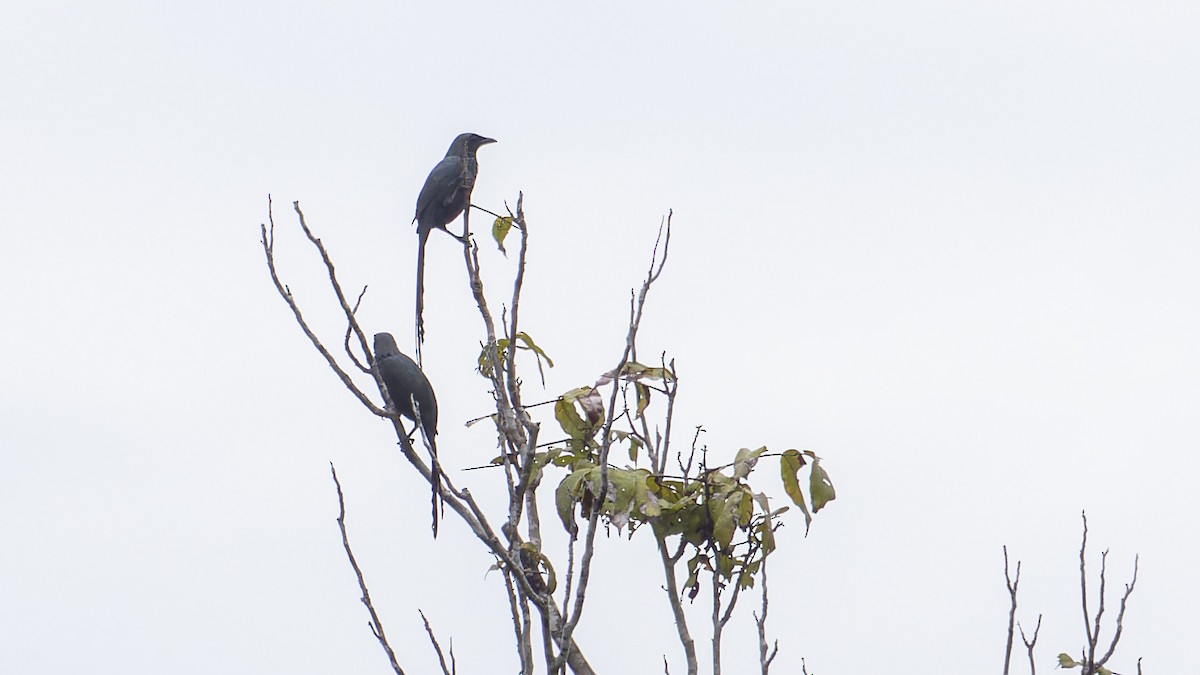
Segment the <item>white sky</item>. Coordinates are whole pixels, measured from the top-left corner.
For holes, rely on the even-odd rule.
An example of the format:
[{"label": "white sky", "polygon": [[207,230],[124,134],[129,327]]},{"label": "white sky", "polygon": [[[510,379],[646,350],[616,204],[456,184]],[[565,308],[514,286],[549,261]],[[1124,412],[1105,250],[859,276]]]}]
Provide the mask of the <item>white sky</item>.
[{"label": "white sky", "polygon": [[[482,550],[453,522],[431,543],[425,492],[401,464],[387,425],[363,412],[313,352],[269,284],[257,239],[269,192],[276,200],[282,272],[330,338],[341,334],[317,261],[300,243],[288,205],[299,199],[352,286],[371,285],[363,320],[411,347],[412,208],[423,178],[456,133],[472,129],[501,141],[483,149],[475,202],[495,210],[524,190],[534,240],[523,324],[557,361],[544,393],[528,376],[530,400],[589,383],[619,357],[629,289],[640,280],[660,217],[673,207],[676,227],[668,271],[653,297],[641,349],[677,357],[683,384],[679,429],[704,424],[710,451],[731,456],[738,447],[811,448],[824,456],[840,495],[806,539],[793,517],[772,560],[772,631],[784,645],[777,672],[797,672],[803,655],[813,673],[999,671],[1007,609],[1000,546],[1024,562],[1022,619],[1045,612],[1040,669],[1081,645],[1077,571],[1080,510],[1089,512],[1093,553],[1110,546],[1110,589],[1120,589],[1138,552],[1143,563],[1114,668],[1178,673],[1200,628],[1195,515],[1200,383],[1200,5],[1190,2],[869,2],[573,7],[556,4],[450,3],[419,9],[386,2],[7,3],[0,9],[0,317],[0,548],[0,671],[15,673],[386,673],[338,540],[328,462],[335,461],[347,492],[351,535],[404,665],[417,673],[434,667],[415,609],[423,607],[444,639],[453,637],[462,673],[515,671],[504,598]],[[434,236],[429,249],[427,370],[440,396],[442,455],[453,469],[482,464],[495,454],[488,431],[458,424],[487,410],[485,386],[471,371],[480,336],[454,245]],[[580,642],[600,672],[661,672],[662,652],[683,672],[648,537],[606,543]],[[748,614],[727,647],[726,672],[751,672],[754,655]],[[485,248],[496,291],[511,263]],[[483,495],[494,477],[478,471],[458,478]]]}]

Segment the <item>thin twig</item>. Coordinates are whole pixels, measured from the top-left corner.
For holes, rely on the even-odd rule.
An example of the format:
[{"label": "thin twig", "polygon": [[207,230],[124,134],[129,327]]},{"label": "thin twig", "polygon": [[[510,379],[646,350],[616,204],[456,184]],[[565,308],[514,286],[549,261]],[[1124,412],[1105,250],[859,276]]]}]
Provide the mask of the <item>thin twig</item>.
[{"label": "thin twig", "polygon": [[761,615],[755,614],[755,618],[759,644],[759,658],[761,675],[768,675],[770,666],[780,650],[778,640],[774,641],[773,648],[769,652],[766,636],[766,623],[768,615],[769,602],[767,578],[767,559],[763,558],[761,569]]},{"label": "thin twig", "polygon": [[337,476],[335,467],[331,462],[331,469],[332,477],[336,487],[339,506],[339,515],[337,519],[345,552],[354,571],[362,594],[361,600],[367,608],[371,619],[368,625],[387,655],[394,672],[398,675],[404,675],[404,671],[399,665],[394,652],[386,637],[383,625],[373,605],[364,577],[351,549],[345,524],[345,508],[343,491]]},{"label": "thin twig", "polygon": [[665,537],[656,532],[656,540],[665,577],[666,591],[675,622],[677,633],[684,651],[689,675],[695,675],[698,671],[698,662],[694,640],[690,634],[688,627],[675,572],[675,565],[683,554],[686,542],[681,540],[679,548],[674,555],[667,553],[667,545]]},{"label": "thin twig", "polygon": [[[1136,584],[1139,564],[1139,556],[1135,555],[1135,561],[1133,575],[1130,583],[1125,585],[1125,591],[1122,597],[1116,622],[1116,626],[1112,641],[1108,649],[1099,662],[1099,666],[1106,664],[1113,654],[1123,631],[1123,620],[1125,613],[1128,599],[1132,593]],[[1139,672],[1140,670],[1140,658],[1139,660]]]},{"label": "thin twig", "polygon": [[[608,457],[612,441],[612,427],[616,419],[610,414],[602,430],[602,442],[599,459],[600,469],[600,493],[595,496],[597,508],[590,514],[573,607],[563,628],[562,641],[568,642],[582,614],[594,551],[594,538],[608,487]],[[661,228],[650,261],[647,275],[635,302],[631,297],[631,317],[624,350],[614,371],[614,387],[609,399],[609,411],[614,411],[619,388],[616,382],[636,351],[636,338],[651,285],[659,278],[665,265],[669,251],[671,216],[669,211],[665,229]],[[662,257],[658,258],[660,242],[662,246]]]},{"label": "thin twig", "polygon": [[[289,288],[283,284],[277,272],[274,254],[274,224],[272,207],[269,196],[269,230],[266,224],[260,226],[262,243],[270,275],[275,288],[292,312],[297,323],[313,345],[349,391],[376,416],[388,417],[387,413],[372,402],[366,394],[355,385],[348,374],[325,347],[305,319]],[[328,257],[320,240],[313,237],[301,219],[302,226],[324,259],[328,261]],[[327,262],[327,268],[336,288],[336,277],[331,262]],[[364,345],[364,351],[368,351]]]},{"label": "thin twig", "polygon": [[1043,616],[1039,614],[1037,622],[1032,639],[1028,639],[1023,629],[1018,622],[1018,626],[1021,635],[1022,641],[1026,647],[1027,655],[1030,667],[1030,675],[1036,675],[1036,666],[1034,656],[1034,650],[1040,631]]},{"label": "thin twig", "polygon": [[1010,671],[1011,654],[1014,641],[1016,621],[1015,617],[1018,604],[1018,590],[1020,578],[1021,562],[1017,562],[1015,578],[1010,577],[1010,568],[1006,545],[1003,549],[1004,563],[1004,571],[1007,589],[1010,595],[1010,609],[1006,644],[1003,671],[1004,675],[1008,675]]},{"label": "thin twig", "polygon": [[[358,360],[350,345],[350,340],[353,333],[354,324],[348,321],[346,331],[343,342],[344,350],[352,362],[364,373],[371,373],[370,367]],[[358,296],[350,313],[355,317],[367,290],[367,286],[364,285]],[[367,357],[368,364],[371,359],[371,354],[368,353]]]},{"label": "thin twig", "polygon": [[444,675],[454,675],[454,672],[448,667],[442,650],[439,643],[427,618],[419,608],[418,611],[422,619],[426,631],[438,657],[440,667]]}]

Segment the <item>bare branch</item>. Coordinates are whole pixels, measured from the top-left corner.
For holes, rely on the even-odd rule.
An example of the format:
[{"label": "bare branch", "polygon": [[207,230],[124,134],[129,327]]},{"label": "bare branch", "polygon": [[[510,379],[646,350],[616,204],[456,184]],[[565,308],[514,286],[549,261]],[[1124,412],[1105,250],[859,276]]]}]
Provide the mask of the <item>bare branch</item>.
[{"label": "bare branch", "polygon": [[510,610],[513,621],[518,655],[521,666],[520,673],[532,673],[533,669],[532,660],[532,649],[529,637],[530,633],[530,625],[528,605],[523,598],[519,599],[514,587],[512,576],[513,572],[503,567],[506,593],[510,604]]},{"label": "bare branch", "polygon": [[[1102,665],[1106,664],[1113,654],[1121,636],[1123,629],[1123,620],[1125,613],[1128,599],[1132,593],[1136,584],[1139,561],[1139,556],[1135,556],[1135,561],[1133,575],[1130,583],[1125,585],[1125,591],[1122,597],[1116,622],[1116,626],[1113,638],[1108,649],[1104,655],[1099,661],[1098,665]],[[1140,658],[1139,660],[1139,673],[1140,671]]]},{"label": "bare branch", "polygon": [[1093,618],[1088,611],[1086,563],[1087,524],[1086,513],[1082,513],[1083,531],[1080,552],[1080,571],[1082,604],[1086,638],[1086,643],[1081,656],[1082,675],[1091,675],[1100,671],[1112,656],[1123,632],[1123,622],[1128,600],[1135,588],[1138,570],[1139,558],[1135,556],[1134,572],[1130,583],[1125,585],[1125,591],[1122,596],[1113,637],[1107,650],[1100,658],[1096,658],[1101,628],[1101,621],[1105,610],[1106,592],[1107,561],[1108,549],[1101,552],[1100,584],[1097,610]]},{"label": "bare branch", "polygon": [[769,604],[768,600],[767,559],[764,557],[761,568],[761,614],[754,614],[759,642],[759,662],[761,675],[768,675],[770,666],[779,652],[778,640],[774,641],[773,649],[769,650],[766,635],[766,623],[768,615]]},{"label": "bare branch", "polygon": [[1017,562],[1015,578],[1010,577],[1010,568],[1006,545],[1003,549],[1006,586],[1010,595],[1010,609],[1006,644],[1003,671],[1004,675],[1008,675],[1010,671],[1011,654],[1014,638],[1015,617],[1018,603],[1017,599],[1020,576],[1021,562]]},{"label": "bare branch", "polygon": [[438,641],[428,620],[422,611],[418,609],[420,615],[424,624],[426,631],[438,657],[440,667],[444,675],[454,675],[453,670],[448,667],[442,650]]},{"label": "bare branch", "polygon": [[[347,355],[360,371],[369,374],[371,371],[367,365],[359,361],[352,349],[350,343],[354,327],[353,323],[348,322],[346,331],[343,342],[344,349]],[[358,296],[350,313],[355,316],[359,308],[367,290],[367,286],[364,285]],[[371,360],[371,354],[367,353],[367,360],[368,364]]]},{"label": "bare branch", "polygon": [[665,590],[669,600],[679,638],[684,651],[689,675],[695,675],[698,671],[698,661],[694,641],[689,632],[675,573],[675,564],[680,558],[684,550],[685,542],[681,541],[678,551],[673,555],[667,553],[667,545],[665,537],[656,533],[656,540],[665,577],[666,586]]},{"label": "bare branch", "polygon": [[1030,669],[1030,675],[1036,675],[1036,666],[1034,658],[1034,650],[1038,637],[1043,616],[1039,613],[1037,624],[1034,631],[1032,639],[1028,639],[1023,629],[1018,622],[1018,626],[1022,640],[1026,648]]},{"label": "bare branch", "polygon": [[[271,203],[269,197],[269,216],[270,228],[261,224],[261,239],[271,279],[277,291],[291,310],[298,324],[313,345],[346,387],[366,407],[374,414],[383,417],[388,417],[387,413],[372,402],[361,389],[354,384],[349,375],[326,348],[307,323],[291,292],[278,276],[274,255],[274,225]],[[312,236],[305,223],[301,213],[301,225],[324,259],[331,279],[344,306],[348,309],[341,294],[333,267],[320,240]],[[370,353],[363,337],[362,342],[365,353]],[[298,201],[294,206],[299,213]],[[351,322],[354,315],[350,312]]]},{"label": "bare branch", "polygon": [[[669,211],[664,228],[660,229],[651,258],[648,272],[635,302],[631,300],[631,317],[623,354],[614,371],[613,390],[609,398],[608,411],[614,411],[619,390],[619,376],[636,353],[636,338],[651,285],[656,281],[661,274],[669,251],[671,216]],[[562,633],[562,641],[568,643],[582,613],[594,550],[594,538],[602,509],[597,508],[590,514],[573,607],[566,616],[567,620]],[[604,425],[601,437],[602,441],[599,458],[600,474],[600,494],[594,496],[598,504],[603,504],[608,491],[608,457],[612,442],[612,428],[616,417],[610,413]],[[662,246],[662,258],[658,258],[660,242]]]},{"label": "bare branch", "polygon": [[[1090,665],[1093,661],[1095,648],[1098,637],[1093,631],[1091,626],[1088,605],[1086,566],[1086,547],[1088,530],[1086,516],[1086,512],[1082,512],[1082,519],[1083,523],[1082,530],[1082,541],[1080,551],[1080,567],[1081,589],[1083,616],[1087,646],[1084,655],[1084,662]],[[1089,675],[1086,671],[1083,675]]]},{"label": "bare branch", "polygon": [[354,571],[362,594],[361,600],[367,608],[371,619],[368,625],[387,655],[394,672],[398,675],[404,675],[404,671],[398,663],[395,654],[386,637],[383,625],[373,605],[364,577],[351,549],[345,524],[345,508],[343,492],[333,464],[331,462],[331,471],[337,492],[339,507],[339,515],[337,519],[345,552]]}]

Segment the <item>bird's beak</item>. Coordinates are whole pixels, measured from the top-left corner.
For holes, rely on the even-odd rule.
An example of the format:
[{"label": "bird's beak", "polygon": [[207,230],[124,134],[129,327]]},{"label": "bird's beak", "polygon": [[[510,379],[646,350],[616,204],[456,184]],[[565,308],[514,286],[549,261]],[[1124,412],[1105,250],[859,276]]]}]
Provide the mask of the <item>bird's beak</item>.
[{"label": "bird's beak", "polygon": [[487,144],[494,143],[498,142],[496,140],[491,138],[483,137],[479,142],[480,146]]}]

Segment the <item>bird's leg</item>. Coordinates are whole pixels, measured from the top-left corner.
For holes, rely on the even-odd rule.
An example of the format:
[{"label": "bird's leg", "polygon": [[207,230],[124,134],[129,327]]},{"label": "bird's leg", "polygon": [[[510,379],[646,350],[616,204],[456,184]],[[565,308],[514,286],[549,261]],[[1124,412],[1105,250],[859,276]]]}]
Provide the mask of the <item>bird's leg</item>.
[{"label": "bird's leg", "polygon": [[467,237],[469,233],[464,232],[464,235],[459,235],[451,231],[444,226],[439,227],[450,236],[460,243],[464,244],[467,243]]}]

